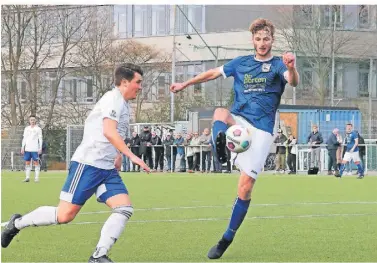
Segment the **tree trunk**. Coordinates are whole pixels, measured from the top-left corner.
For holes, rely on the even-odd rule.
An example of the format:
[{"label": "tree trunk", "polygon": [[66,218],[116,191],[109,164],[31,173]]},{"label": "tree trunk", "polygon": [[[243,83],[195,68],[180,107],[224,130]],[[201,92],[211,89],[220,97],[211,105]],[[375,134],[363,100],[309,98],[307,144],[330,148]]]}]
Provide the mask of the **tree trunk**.
[{"label": "tree trunk", "polygon": [[17,118],[16,103],[16,88],[17,82],[12,74],[11,78],[10,89],[10,97],[11,115],[11,126],[14,126],[18,124]]}]

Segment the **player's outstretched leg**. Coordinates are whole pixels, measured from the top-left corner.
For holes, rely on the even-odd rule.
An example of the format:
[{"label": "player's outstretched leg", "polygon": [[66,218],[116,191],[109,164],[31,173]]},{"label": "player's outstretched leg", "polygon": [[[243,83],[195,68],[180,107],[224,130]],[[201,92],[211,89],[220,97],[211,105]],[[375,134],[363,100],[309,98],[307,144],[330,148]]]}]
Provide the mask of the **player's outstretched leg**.
[{"label": "player's outstretched leg", "polygon": [[7,247],[20,230],[30,226],[45,226],[59,224],[64,224],[69,222],[73,220],[81,208],[81,206],[75,205],[61,200],[58,207],[47,206],[43,206],[38,208],[23,216],[16,214],[12,216],[7,225],[3,230],[1,234],[2,247]]},{"label": "player's outstretched leg", "polygon": [[102,228],[99,241],[93,254],[89,259],[88,263],[98,263],[113,262],[107,255],[111,248],[120,236],[124,230],[126,224],[133,213],[133,208],[130,204],[129,198],[127,194],[118,194],[107,199],[106,204],[112,208],[112,213],[107,220]]},{"label": "player's outstretched leg", "polygon": [[227,161],[226,141],[226,137],[225,133],[227,129],[228,125],[234,125],[235,123],[229,111],[229,110],[222,108],[217,108],[214,113],[213,119],[212,134],[213,148],[220,163],[226,163]]},{"label": "player's outstretched leg", "polygon": [[238,190],[238,196],[234,204],[231,217],[230,222],[227,229],[218,243],[209,250],[208,255],[208,259],[216,259],[220,258],[227,249],[232,242],[236,233],[243,221],[247,213],[250,203],[250,198],[252,189],[255,182],[255,179],[247,175],[243,172],[241,172],[241,176],[239,181]]},{"label": "player's outstretched leg", "polygon": [[39,208],[23,216],[16,214],[12,215],[7,225],[3,230],[1,234],[1,239],[2,247],[6,248],[11,242],[13,238],[17,235],[20,230],[29,226],[44,226],[48,225],[57,224],[57,207],[45,206]]}]

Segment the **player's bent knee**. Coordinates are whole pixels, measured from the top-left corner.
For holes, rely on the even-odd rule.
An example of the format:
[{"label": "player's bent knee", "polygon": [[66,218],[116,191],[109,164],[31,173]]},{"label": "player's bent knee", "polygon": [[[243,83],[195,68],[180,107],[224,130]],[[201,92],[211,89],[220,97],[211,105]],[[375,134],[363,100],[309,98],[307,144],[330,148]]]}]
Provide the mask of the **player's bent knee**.
[{"label": "player's bent knee", "polygon": [[243,186],[239,187],[238,191],[238,195],[240,199],[245,200],[249,200],[251,197],[252,187],[246,186]]},{"label": "player's bent knee", "polygon": [[241,176],[240,181],[238,187],[238,195],[240,199],[244,200],[248,200],[251,198],[251,194],[254,184],[256,180],[254,178],[247,176]]},{"label": "player's bent knee", "polygon": [[70,222],[75,218],[76,214],[77,213],[69,212],[58,212],[57,221],[60,224],[66,224]]},{"label": "player's bent knee", "polygon": [[132,206],[121,206],[113,208],[112,213],[117,213],[123,215],[129,219],[133,214],[133,212],[134,210]]},{"label": "player's bent knee", "polygon": [[70,222],[74,219],[81,208],[81,206],[77,205],[61,200],[58,206],[57,211],[57,222],[60,224],[65,224]]},{"label": "player's bent knee", "polygon": [[228,109],[222,108],[218,108],[214,111],[213,120],[220,120],[225,122],[228,118],[230,114],[230,111]]}]

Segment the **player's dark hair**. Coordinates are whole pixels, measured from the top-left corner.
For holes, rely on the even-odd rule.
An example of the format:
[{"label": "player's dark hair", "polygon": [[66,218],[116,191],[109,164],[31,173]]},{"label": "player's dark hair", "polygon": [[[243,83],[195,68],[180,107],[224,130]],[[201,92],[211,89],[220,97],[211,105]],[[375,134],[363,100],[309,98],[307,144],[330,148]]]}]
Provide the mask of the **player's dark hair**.
[{"label": "player's dark hair", "polygon": [[30,115],[29,119],[32,118],[36,118],[36,116],[34,115]]},{"label": "player's dark hair", "polygon": [[345,124],[348,126],[348,125],[353,126],[353,125],[354,124],[350,123]]},{"label": "player's dark hair", "polygon": [[262,30],[266,30],[270,32],[272,37],[274,37],[275,29],[275,27],[271,21],[266,19],[260,18],[259,18],[252,22],[252,23],[249,28],[249,30],[253,35],[259,31]]},{"label": "player's dark hair", "polygon": [[143,73],[143,72],[140,66],[137,65],[132,63],[124,63],[116,68],[114,74],[114,82],[116,86],[119,86],[120,85],[122,80],[125,79],[129,81],[130,81],[134,78],[135,72],[139,73],[142,77]]}]

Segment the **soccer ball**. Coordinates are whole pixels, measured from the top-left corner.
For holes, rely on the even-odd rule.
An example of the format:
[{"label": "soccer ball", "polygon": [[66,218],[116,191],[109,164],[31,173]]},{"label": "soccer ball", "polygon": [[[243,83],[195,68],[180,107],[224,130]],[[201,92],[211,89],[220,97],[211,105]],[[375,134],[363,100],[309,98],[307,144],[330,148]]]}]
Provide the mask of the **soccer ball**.
[{"label": "soccer ball", "polygon": [[244,127],[240,125],[234,125],[230,127],[229,127],[226,132],[226,145],[228,149],[232,152],[237,153],[241,153],[245,151],[250,147],[251,143],[251,130]]}]

